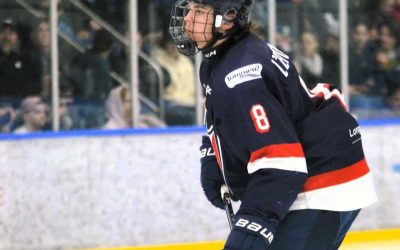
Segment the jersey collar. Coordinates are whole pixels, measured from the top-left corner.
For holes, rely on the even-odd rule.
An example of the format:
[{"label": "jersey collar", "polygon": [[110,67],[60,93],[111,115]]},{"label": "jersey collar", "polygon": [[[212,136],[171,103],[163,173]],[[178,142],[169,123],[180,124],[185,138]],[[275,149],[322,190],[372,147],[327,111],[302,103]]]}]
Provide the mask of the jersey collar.
[{"label": "jersey collar", "polygon": [[202,51],[203,54],[205,58],[210,59],[211,59],[219,57],[225,53],[234,43],[235,39],[231,38],[229,38],[221,44],[216,47],[209,49],[206,51]]}]

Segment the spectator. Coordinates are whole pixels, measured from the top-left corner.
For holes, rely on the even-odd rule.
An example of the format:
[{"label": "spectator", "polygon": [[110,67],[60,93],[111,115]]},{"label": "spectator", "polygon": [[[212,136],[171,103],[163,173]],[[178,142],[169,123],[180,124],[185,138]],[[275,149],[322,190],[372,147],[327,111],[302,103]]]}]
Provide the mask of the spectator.
[{"label": "spectator", "polygon": [[361,21],[361,22],[356,23],[356,24],[353,30],[351,38],[352,39],[351,43],[352,47],[355,51],[356,54],[362,54],[362,53],[366,46],[369,40],[370,40],[368,27],[366,23]]},{"label": "spectator", "polygon": [[326,39],[324,42],[325,46],[321,51],[321,55],[323,62],[323,68],[322,77],[323,81],[340,86],[340,46],[339,33],[330,33],[326,35]]},{"label": "spectator", "polygon": [[373,82],[372,76],[374,65],[373,60],[370,59],[375,53],[375,43],[371,38],[369,29],[365,23],[360,22],[355,27],[352,33],[352,39],[349,51],[349,78],[350,82],[349,86],[350,96],[350,107],[357,112],[359,117],[362,117],[369,114],[368,110],[373,109],[370,96],[371,88]]},{"label": "spectator", "polygon": [[85,20],[82,28],[78,33],[78,37],[80,41],[80,45],[81,45],[86,48],[90,49],[93,45],[93,41],[95,33],[101,29],[101,27],[97,22],[92,19],[89,18]]},{"label": "spectator", "polygon": [[29,96],[23,100],[21,104],[20,111],[23,121],[23,125],[15,129],[14,133],[18,134],[22,134],[34,132],[38,132],[42,131],[46,124],[47,118],[47,108],[46,104],[42,101],[40,97],[36,96]]},{"label": "spectator", "polygon": [[301,75],[304,80],[310,87],[315,85],[315,84],[320,82],[323,70],[324,64],[321,56],[319,52],[319,44],[316,37],[313,33],[307,31],[302,33],[300,43],[300,55],[298,56],[298,60],[300,69],[299,70]]},{"label": "spectator", "polygon": [[71,77],[74,81],[74,94],[82,98],[104,100],[113,86],[113,82],[110,75],[110,65],[108,61],[108,57],[113,43],[112,37],[104,30],[100,30],[94,35],[93,46],[87,53],[75,57],[72,62],[72,70]]},{"label": "spectator", "polygon": [[33,48],[27,52],[27,61],[32,73],[30,78],[32,83],[31,87],[35,89],[32,94],[39,94],[43,97],[50,98],[51,90],[51,71],[50,52],[51,48],[50,39],[50,26],[47,20],[40,20],[37,24],[34,30],[31,35],[33,44]]},{"label": "spectator", "polygon": [[396,23],[400,23],[400,0],[395,0],[392,2],[391,11],[391,16]]},{"label": "spectator", "polygon": [[368,76],[368,70],[369,66],[366,52],[367,45],[370,39],[368,27],[365,23],[359,22],[361,23],[356,24],[351,37],[352,38],[350,47],[349,52],[349,64],[350,92],[353,94],[365,93],[368,86],[364,85]]},{"label": "spectator", "polygon": [[369,43],[376,44],[378,43],[379,37],[379,33],[378,35],[379,31],[378,33],[379,26],[373,23],[372,22],[369,26],[369,35],[370,39]]},{"label": "spectator", "polygon": [[0,133],[6,133],[11,132],[11,127],[15,118],[15,112],[11,105],[7,103],[0,103]]},{"label": "spectator", "polygon": [[[150,66],[142,57],[139,57],[139,87],[140,93],[147,97],[154,103],[159,104],[159,99],[160,95],[159,91],[160,87],[159,88],[160,83],[156,73],[155,69]],[[121,43],[116,43],[116,46],[114,46],[110,56],[111,67],[115,72],[124,77],[127,78],[129,77],[129,69],[128,71],[129,63],[129,47],[128,47]],[[143,40],[141,35],[139,32],[137,35],[137,45],[139,49],[142,49],[143,44]],[[128,32],[126,34],[128,37]]]},{"label": "spectator", "polygon": [[[71,114],[70,113],[70,107],[73,102],[73,98],[62,94],[59,101],[59,129],[62,130],[69,130],[73,128],[74,128],[74,119],[73,119]],[[44,130],[52,130],[52,115],[51,115],[47,117],[46,125]]]},{"label": "spectator", "polygon": [[[363,63],[367,66],[364,72],[364,76],[367,78],[361,89],[359,87],[360,92],[352,96],[350,105],[357,115],[361,118],[375,117],[378,112],[382,114],[381,110],[384,106],[385,103],[384,96],[390,96],[394,93],[389,93],[398,87],[396,86],[400,81],[400,60],[398,59],[400,54],[397,45],[397,40],[394,35],[392,27],[386,24],[377,28],[377,37],[367,43],[367,46],[365,51],[367,55]],[[386,99],[390,100],[391,98]]]},{"label": "spectator", "polygon": [[110,74],[110,64],[108,60],[109,55],[113,42],[111,35],[105,30],[100,30],[95,33],[92,48],[83,54],[78,55],[72,59],[71,67],[68,71],[68,78],[71,82],[73,86],[74,105],[76,105],[79,119],[80,119],[77,123],[78,128],[99,128],[106,120],[104,105],[107,97],[114,84]]},{"label": "spectator", "polygon": [[378,24],[384,25],[385,24],[392,22],[394,17],[396,17],[396,13],[395,6],[396,5],[395,0],[382,0],[380,4],[379,9],[380,10],[376,11],[377,19]]},{"label": "spectator", "polygon": [[399,50],[397,47],[397,40],[394,35],[393,30],[389,25],[385,25],[380,28],[379,37],[380,44],[376,56],[377,69],[376,71],[375,78],[374,93],[380,96],[387,94],[387,89],[393,87],[390,85],[397,85],[400,81],[400,55]]},{"label": "spectator", "polygon": [[17,98],[22,97],[27,93],[24,87],[28,80],[25,73],[25,65],[22,57],[19,51],[19,44],[18,34],[15,25],[11,19],[5,19],[1,25],[0,30],[0,97]]},{"label": "spectator", "polygon": [[73,128],[74,123],[72,118],[69,113],[69,106],[73,103],[73,99],[72,98],[67,96],[60,97],[59,110],[60,130],[69,130]]},{"label": "spectator", "polygon": [[[125,86],[119,86],[112,89],[107,100],[106,105],[107,113],[109,118],[107,122],[103,127],[105,129],[123,129],[132,127],[132,110],[131,101],[132,103],[131,94],[129,88]],[[165,127],[165,124],[156,117],[150,114],[140,114],[139,118],[139,122],[136,127],[142,128],[153,127]]]},{"label": "spectator", "polygon": [[153,56],[164,69],[166,81],[166,87],[164,91],[165,109],[165,117],[167,125],[189,125],[194,124],[195,118],[195,67],[190,59],[179,53],[174,42],[173,42],[169,36],[165,36],[165,38],[162,42],[160,48],[156,48],[153,53]]}]

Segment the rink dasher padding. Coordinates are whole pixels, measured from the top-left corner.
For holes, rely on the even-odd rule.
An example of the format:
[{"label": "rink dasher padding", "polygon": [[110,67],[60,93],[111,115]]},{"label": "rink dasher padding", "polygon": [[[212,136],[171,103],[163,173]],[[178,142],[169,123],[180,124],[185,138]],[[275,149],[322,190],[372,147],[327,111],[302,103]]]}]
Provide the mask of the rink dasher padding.
[{"label": "rink dasher padding", "polygon": [[[387,229],[383,230],[377,230],[365,231],[349,232],[346,237],[342,245],[343,246],[348,246],[352,244],[361,243],[375,242],[388,241],[400,241],[400,229]],[[86,250],[222,250],[224,243],[223,241],[214,241],[216,242],[192,243],[172,244],[168,245],[148,246],[130,247],[108,248],[103,248],[83,249]]]},{"label": "rink dasher padding", "polygon": [[366,231],[359,231],[349,232],[344,241],[343,244],[349,244],[363,242],[368,242],[389,241],[400,241],[400,228],[393,228],[391,229],[372,230]]},{"label": "rink dasher padding", "polygon": [[[94,247],[129,246],[172,244],[179,242],[207,242],[225,239],[229,232],[224,210],[214,209],[205,198],[200,186],[199,177],[199,157],[198,150],[204,128],[182,127],[181,128],[102,131],[98,130],[32,134],[28,135],[0,135],[0,191],[5,198],[0,204],[0,250],[49,250],[58,249],[67,250]],[[400,199],[396,199],[400,191],[400,159],[397,152],[400,147],[400,122],[392,120],[384,121],[362,121],[361,130],[365,151],[374,176],[380,202],[362,211],[351,230],[365,230],[400,227]]]},{"label": "rink dasher padding", "polygon": [[207,242],[187,243],[182,243],[163,245],[154,245],[131,247],[121,247],[106,248],[102,248],[80,249],[83,250],[220,250],[224,247],[224,242],[222,241],[215,241],[211,242]]}]

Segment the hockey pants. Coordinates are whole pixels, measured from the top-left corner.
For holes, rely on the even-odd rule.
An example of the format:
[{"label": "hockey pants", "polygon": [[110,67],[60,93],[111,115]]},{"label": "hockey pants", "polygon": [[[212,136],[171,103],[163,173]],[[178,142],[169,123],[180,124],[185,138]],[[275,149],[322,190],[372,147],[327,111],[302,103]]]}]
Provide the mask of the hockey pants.
[{"label": "hockey pants", "polygon": [[334,250],[338,249],[342,242],[351,225],[357,216],[360,210],[342,212],[318,210],[294,210],[296,211],[289,212],[279,227],[278,231],[275,234],[274,240],[268,250]]}]

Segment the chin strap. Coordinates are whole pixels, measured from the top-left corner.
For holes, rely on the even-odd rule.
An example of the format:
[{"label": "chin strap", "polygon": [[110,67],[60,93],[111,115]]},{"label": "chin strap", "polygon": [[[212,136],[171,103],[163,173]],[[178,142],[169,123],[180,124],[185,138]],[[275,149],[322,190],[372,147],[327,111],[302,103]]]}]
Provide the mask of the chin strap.
[{"label": "chin strap", "polygon": [[222,35],[221,33],[216,33],[218,34],[214,34],[212,40],[209,41],[205,47],[201,49],[201,52],[204,54],[206,54],[210,52],[214,49],[213,47],[216,42],[221,39]]}]

